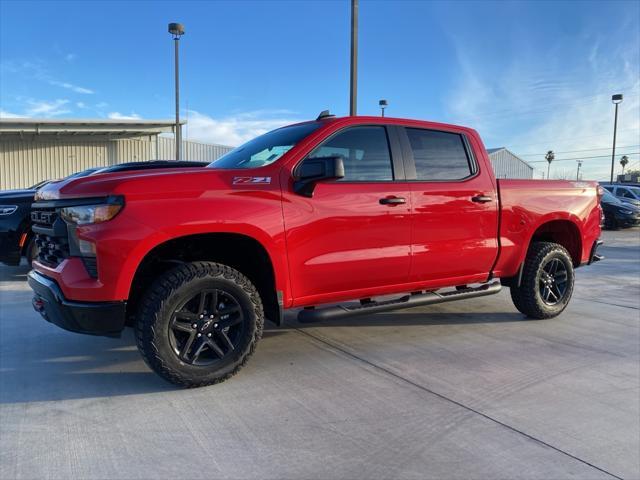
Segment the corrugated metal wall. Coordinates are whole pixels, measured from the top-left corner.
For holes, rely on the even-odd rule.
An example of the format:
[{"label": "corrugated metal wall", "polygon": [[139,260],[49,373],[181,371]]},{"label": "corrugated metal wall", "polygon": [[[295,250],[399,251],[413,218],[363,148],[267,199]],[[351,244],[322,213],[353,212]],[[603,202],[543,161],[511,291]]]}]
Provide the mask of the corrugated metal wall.
[{"label": "corrugated metal wall", "polygon": [[[141,138],[106,141],[79,141],[73,138],[61,136],[55,140],[20,140],[16,138],[0,138],[0,190],[28,187],[45,179],[60,178],[88,168],[111,165],[124,162],[160,159],[166,160],[175,158],[175,144],[172,138],[150,136]],[[183,144],[183,156],[184,160],[205,161],[214,161],[232,148],[229,147],[186,141]]]},{"label": "corrugated metal wall", "polygon": [[493,167],[496,178],[523,179],[529,179],[533,178],[533,168],[514,154],[505,149],[502,149],[488,154]]}]

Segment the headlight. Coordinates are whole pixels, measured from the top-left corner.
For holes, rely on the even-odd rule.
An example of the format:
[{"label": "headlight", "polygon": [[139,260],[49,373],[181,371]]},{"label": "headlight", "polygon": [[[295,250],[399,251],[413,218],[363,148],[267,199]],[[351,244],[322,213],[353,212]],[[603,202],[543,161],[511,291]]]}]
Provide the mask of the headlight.
[{"label": "headlight", "polygon": [[0,216],[7,216],[12,214],[16,211],[18,207],[14,205],[0,205]]},{"label": "headlight", "polygon": [[66,207],[61,209],[60,213],[62,218],[67,222],[72,224],[81,225],[100,223],[110,220],[116,216],[123,207],[122,203],[111,203],[107,204]]}]

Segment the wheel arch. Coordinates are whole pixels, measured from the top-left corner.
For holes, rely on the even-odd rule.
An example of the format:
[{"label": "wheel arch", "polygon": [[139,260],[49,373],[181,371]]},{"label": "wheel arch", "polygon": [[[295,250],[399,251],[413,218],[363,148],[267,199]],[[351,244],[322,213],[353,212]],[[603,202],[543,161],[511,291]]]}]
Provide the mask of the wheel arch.
[{"label": "wheel arch", "polygon": [[252,236],[235,232],[212,232],[181,235],[159,242],[149,249],[139,261],[131,278],[127,303],[127,317],[130,324],[138,307],[141,297],[154,279],[177,264],[192,261],[212,261],[229,266],[241,272],[249,278],[259,291],[263,302],[266,318],[278,324],[281,322],[282,292],[283,286],[281,268],[275,264],[267,246]]},{"label": "wheel arch", "polygon": [[540,223],[531,236],[527,246],[527,250],[523,254],[522,262],[526,256],[526,253],[533,243],[539,241],[545,241],[555,243],[564,247],[570,254],[574,267],[578,267],[581,262],[583,247],[580,229],[576,222],[569,219],[553,219]]}]

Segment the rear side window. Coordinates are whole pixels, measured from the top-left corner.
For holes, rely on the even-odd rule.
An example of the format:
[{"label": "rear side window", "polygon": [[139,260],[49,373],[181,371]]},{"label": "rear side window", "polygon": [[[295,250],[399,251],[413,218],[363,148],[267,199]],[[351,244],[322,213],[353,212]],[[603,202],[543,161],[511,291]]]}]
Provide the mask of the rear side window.
[{"label": "rear side window", "polygon": [[410,128],[406,128],[407,133],[414,157],[417,180],[458,180],[463,179],[471,175],[473,171],[462,136],[456,133]]},{"label": "rear side window", "polygon": [[345,176],[341,181],[393,181],[393,172],[388,141],[385,126],[363,126],[350,128],[332,137],[313,151],[308,158],[314,158],[336,156],[342,156],[344,160]]}]

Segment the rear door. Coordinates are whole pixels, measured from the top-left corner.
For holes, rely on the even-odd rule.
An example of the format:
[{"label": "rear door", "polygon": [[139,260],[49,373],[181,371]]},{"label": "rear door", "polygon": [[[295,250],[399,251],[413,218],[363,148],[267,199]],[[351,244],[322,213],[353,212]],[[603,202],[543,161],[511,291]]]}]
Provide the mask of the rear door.
[{"label": "rear door", "polygon": [[413,254],[410,275],[410,282],[432,282],[436,284],[462,284],[486,280],[497,255],[498,201],[491,174],[474,156],[468,138],[461,132],[404,127],[400,129],[405,163],[405,170],[411,193],[411,228]]},{"label": "rear door", "polygon": [[297,304],[355,298],[369,290],[407,282],[410,260],[409,192],[405,181],[399,145],[393,131],[383,125],[349,126],[331,135],[310,153],[306,158],[342,155],[344,160],[345,177],[339,180],[323,181],[316,184],[312,199],[289,191],[285,192],[283,206],[286,229],[286,236],[293,294]]}]

